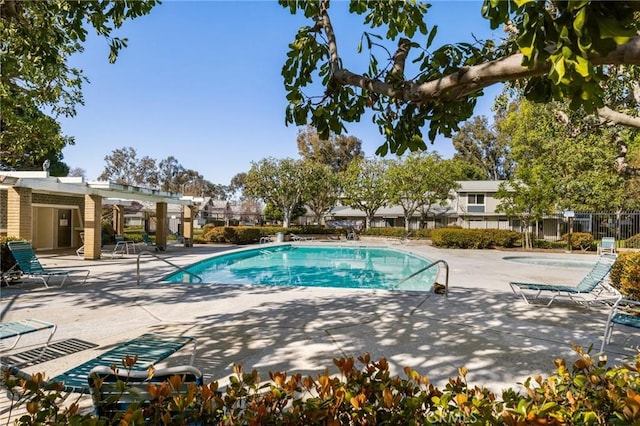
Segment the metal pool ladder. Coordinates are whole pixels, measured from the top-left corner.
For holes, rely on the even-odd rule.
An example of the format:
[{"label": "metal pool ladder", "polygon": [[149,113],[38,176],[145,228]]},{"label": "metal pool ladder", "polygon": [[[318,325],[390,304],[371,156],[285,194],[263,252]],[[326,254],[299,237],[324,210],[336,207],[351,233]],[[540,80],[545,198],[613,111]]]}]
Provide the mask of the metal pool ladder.
[{"label": "metal pool ladder", "polygon": [[448,297],[448,290],[449,272],[449,268],[448,263],[444,260],[440,259],[424,267],[401,280],[395,284],[394,289],[403,283],[414,277],[431,268],[441,263],[445,266],[445,291],[444,293],[445,297]]},{"label": "metal pool ladder", "polygon": [[189,271],[188,270],[177,265],[156,254],[149,251],[141,251],[137,257],[137,285],[140,285],[141,280],[140,273],[140,258],[143,254],[150,255],[174,267],[178,270],[184,273],[194,277],[198,280],[198,283],[202,283],[203,280],[201,276]]}]

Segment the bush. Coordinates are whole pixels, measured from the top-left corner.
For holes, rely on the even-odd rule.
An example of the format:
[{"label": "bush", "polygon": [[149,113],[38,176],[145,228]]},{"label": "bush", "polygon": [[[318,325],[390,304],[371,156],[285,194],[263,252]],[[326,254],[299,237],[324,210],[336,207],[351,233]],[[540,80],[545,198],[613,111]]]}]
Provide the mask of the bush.
[{"label": "bush", "polygon": [[[64,396],[60,387],[50,386],[45,389],[38,385],[44,377],[41,372],[30,380],[13,378],[7,370],[3,378],[8,389],[23,393],[30,412],[21,417],[22,424],[130,424],[162,418],[162,424],[210,424],[225,425],[248,424],[296,425],[301,424],[349,424],[353,425],[376,424],[494,424],[523,425],[528,424],[615,425],[638,424],[640,420],[637,397],[640,387],[640,353],[634,362],[620,367],[606,367],[606,358],[595,360],[576,345],[577,359],[570,366],[562,359],[555,361],[556,369],[548,378],[538,376],[524,380],[524,394],[511,388],[503,391],[501,397],[484,387],[467,385],[466,368],[459,368],[459,377],[451,378],[442,389],[430,383],[428,378],[408,367],[404,368],[404,377],[392,376],[386,359],[372,360],[368,354],[358,357],[359,369],[352,357],[333,360],[340,374],[332,377],[327,370],[314,378],[283,372],[269,372],[269,382],[262,382],[256,370],[246,374],[241,365],[235,365],[228,386],[222,387],[218,382],[190,387],[188,391],[178,394],[170,383],[151,383],[149,393],[157,396],[147,404],[131,403],[124,414],[120,413],[113,418],[96,420],[93,414],[79,414],[76,403],[67,408],[62,407]],[[179,384],[179,378],[171,378],[170,382]]]},{"label": "bush", "polygon": [[636,234],[628,238],[624,241],[624,247],[627,248],[632,248],[636,249],[640,248],[640,234]]},{"label": "bush", "polygon": [[[571,244],[571,248],[575,250],[579,249],[583,251],[593,250],[596,248],[595,245],[593,235],[589,233],[578,232],[574,232],[572,235]],[[568,234],[562,234],[562,240],[568,243]]]},{"label": "bush", "polygon": [[482,249],[498,247],[503,247],[507,248],[516,246],[520,240],[520,234],[514,231],[494,229],[464,229],[448,227],[446,228],[435,229],[431,231],[431,239],[434,246],[451,248],[474,249]]},{"label": "bush", "polygon": [[610,278],[612,286],[619,290],[625,297],[636,300],[640,300],[640,253],[632,252],[623,252],[618,255],[610,273]]},{"label": "bush", "polygon": [[259,241],[261,234],[260,228],[254,227],[214,227],[205,232],[202,237],[204,241],[209,242],[239,244],[246,244]]},{"label": "bush", "polygon": [[[22,239],[15,237],[11,236],[5,237],[0,236],[0,272],[4,273],[4,272],[8,271],[13,268],[17,264],[7,245],[8,241],[19,241]],[[10,284],[10,283],[6,281],[17,277],[15,276],[9,277],[2,274],[2,278],[0,283],[1,287]],[[19,267],[16,271],[20,271]]]},{"label": "bush", "polygon": [[566,242],[558,241],[538,240],[534,240],[533,243],[533,247],[535,248],[546,249],[566,249],[567,245],[567,243]]}]

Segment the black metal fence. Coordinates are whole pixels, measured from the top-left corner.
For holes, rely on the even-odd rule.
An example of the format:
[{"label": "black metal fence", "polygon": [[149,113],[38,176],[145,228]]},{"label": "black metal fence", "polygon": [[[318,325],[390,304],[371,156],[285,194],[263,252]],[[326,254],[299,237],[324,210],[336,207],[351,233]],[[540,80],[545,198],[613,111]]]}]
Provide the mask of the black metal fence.
[{"label": "black metal fence", "polygon": [[[626,211],[622,212],[575,212],[575,216],[572,218],[573,232],[581,232],[593,234],[594,239],[598,240],[604,237],[613,237],[617,240],[623,240],[640,233],[640,211]],[[564,217],[564,213],[557,213],[559,214],[546,216],[542,221],[538,223],[538,237],[553,241],[554,234],[558,239],[569,231],[569,219]]]}]

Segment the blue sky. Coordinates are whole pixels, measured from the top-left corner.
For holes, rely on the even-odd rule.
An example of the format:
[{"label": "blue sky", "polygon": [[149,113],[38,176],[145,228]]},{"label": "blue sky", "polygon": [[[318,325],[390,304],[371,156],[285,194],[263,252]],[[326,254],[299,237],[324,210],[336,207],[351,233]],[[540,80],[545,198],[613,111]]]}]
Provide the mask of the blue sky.
[{"label": "blue sky", "polygon": [[[165,1],[149,14],[126,23],[116,34],[129,39],[129,45],[120,54],[115,64],[108,64],[108,42],[94,35],[88,39],[83,53],[72,58],[72,65],[81,69],[90,81],[83,89],[85,105],[79,106],[76,117],[61,119],[64,134],[75,137],[76,144],[63,149],[64,161],[70,166],[85,169],[88,180],[95,180],[105,167],[104,157],[123,147],[134,147],[139,158],[148,156],[159,161],[172,155],[186,168],[196,170],[212,183],[227,184],[235,174],[249,170],[251,162],[267,157],[298,157],[296,142],[297,127],[284,125],[285,93],[280,72],[286,57],[288,43],[292,41],[299,27],[308,23],[303,16],[293,15],[273,1]],[[488,24],[480,15],[481,1],[435,1],[427,16],[427,25],[438,25],[437,45],[450,42],[473,41],[472,34],[479,38],[502,38],[502,30],[490,31]],[[354,72],[365,72],[365,57],[357,58],[355,50],[363,30],[358,16],[347,14],[347,1],[334,1],[331,10],[344,66]],[[369,119],[347,127],[350,134],[362,140],[364,153],[371,157],[383,140]],[[499,88],[491,88],[479,103],[475,113],[491,116],[490,107]],[[428,148],[450,158],[453,152],[450,141],[441,139]]]}]

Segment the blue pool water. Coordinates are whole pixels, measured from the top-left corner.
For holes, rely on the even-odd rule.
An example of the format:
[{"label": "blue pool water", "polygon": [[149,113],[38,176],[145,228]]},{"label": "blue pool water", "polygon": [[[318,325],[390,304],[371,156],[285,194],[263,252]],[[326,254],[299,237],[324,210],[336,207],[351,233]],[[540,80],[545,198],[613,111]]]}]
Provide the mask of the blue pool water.
[{"label": "blue pool water", "polygon": [[[272,247],[237,251],[212,257],[185,268],[190,272],[201,277],[203,283],[242,284],[253,284],[283,286],[328,287],[374,289],[429,291],[436,279],[437,267],[431,268],[406,281],[400,282],[405,278],[431,263],[428,259],[409,253],[388,248],[366,247],[295,246],[289,245],[281,245]],[[196,278],[183,272],[178,272],[166,277],[163,281],[195,283],[199,282]]]}]

